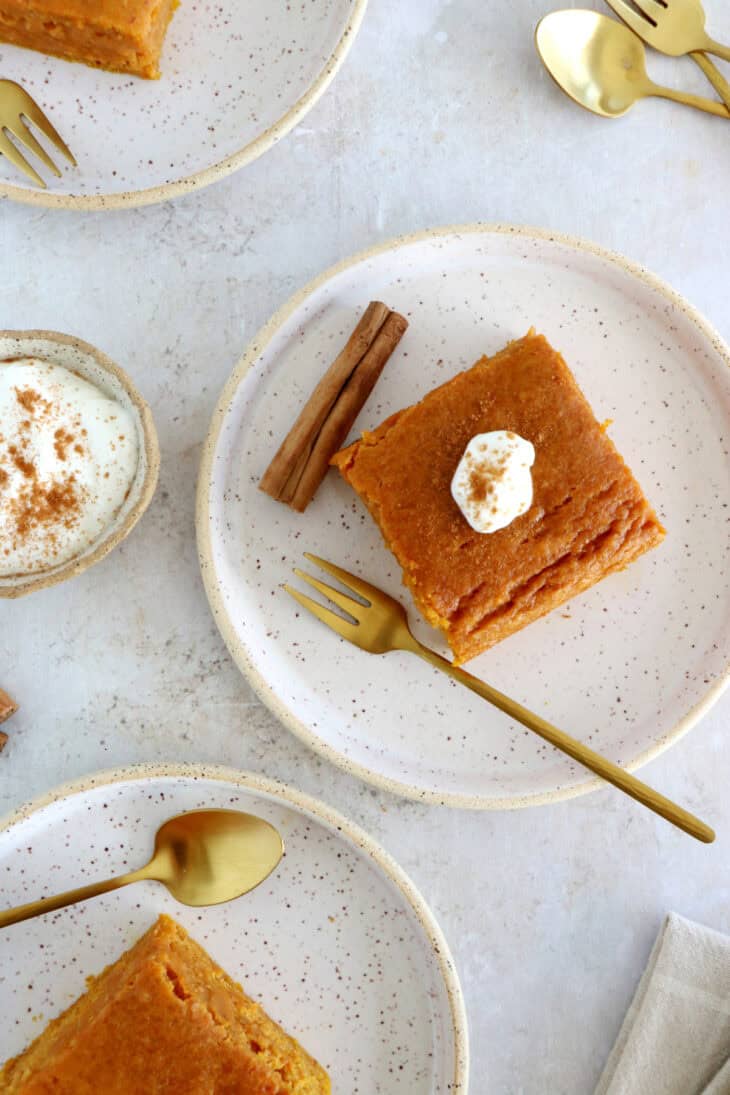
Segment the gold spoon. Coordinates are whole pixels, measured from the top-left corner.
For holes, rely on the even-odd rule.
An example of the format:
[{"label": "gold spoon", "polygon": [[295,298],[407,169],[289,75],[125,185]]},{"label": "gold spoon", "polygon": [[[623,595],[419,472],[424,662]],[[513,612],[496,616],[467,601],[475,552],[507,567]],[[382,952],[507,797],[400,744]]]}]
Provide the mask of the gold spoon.
[{"label": "gold spoon", "polygon": [[652,96],[662,97],[729,119],[730,112],[723,104],[655,84],[647,75],[644,46],[638,37],[624,25],[599,13],[586,10],[564,10],[547,15],[538,24],[535,37],[537,49],[549,73],[565,93],[582,107],[605,117],[623,116],[639,99]]},{"label": "gold spoon", "polygon": [[730,84],[704,51],[713,46],[720,49],[720,55],[730,61],[730,51],[709,39],[705,31],[705,14],[701,3],[697,0],[672,0],[671,5],[664,0],[636,0],[635,7],[627,0],[606,0],[608,5],[620,19],[630,27],[644,42],[660,52],[673,56],[689,55],[705,74],[726,105],[730,108]]},{"label": "gold spoon", "polygon": [[283,854],[283,842],[275,827],[262,819],[246,813],[226,810],[201,810],[176,816],[164,823],[157,832],[153,856],[147,865],[134,872],[76,889],[54,897],[46,898],[0,913],[0,928],[29,919],[143,880],[153,880],[164,884],[176,900],[186,905],[196,907],[221,904],[251,891],[266,879],[278,865]]}]

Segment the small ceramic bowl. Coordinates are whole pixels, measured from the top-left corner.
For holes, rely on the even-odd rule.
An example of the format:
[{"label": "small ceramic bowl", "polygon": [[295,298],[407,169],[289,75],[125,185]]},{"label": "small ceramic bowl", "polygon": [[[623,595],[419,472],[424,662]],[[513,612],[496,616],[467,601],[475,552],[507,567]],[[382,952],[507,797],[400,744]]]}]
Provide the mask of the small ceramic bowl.
[{"label": "small ceramic bowl", "polygon": [[83,552],[69,561],[43,571],[0,577],[0,598],[13,598],[56,584],[78,575],[103,558],[130,533],[151,501],[157,482],[159,467],[159,445],[151,411],[128,376],[104,354],[86,342],[60,333],[40,331],[0,331],[0,361],[29,357],[35,357],[69,369],[94,385],[132,413],[138,434],[139,458],[137,472],[127,497],[118,514],[102,535]]}]

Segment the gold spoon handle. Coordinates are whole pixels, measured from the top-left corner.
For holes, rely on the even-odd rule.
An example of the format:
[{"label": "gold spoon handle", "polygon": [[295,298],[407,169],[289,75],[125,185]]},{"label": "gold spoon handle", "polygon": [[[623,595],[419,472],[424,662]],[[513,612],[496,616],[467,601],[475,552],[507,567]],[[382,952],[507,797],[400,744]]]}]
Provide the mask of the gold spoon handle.
[{"label": "gold spoon handle", "polygon": [[648,95],[663,98],[689,106],[714,115],[730,119],[730,110],[723,104],[689,93],[682,92],[675,89],[662,86],[649,82],[645,90]]},{"label": "gold spoon handle", "polygon": [[468,688],[569,756],[696,839],[711,844],[715,838],[715,832],[701,821],[615,764],[484,682],[454,665],[414,640],[412,651]]},{"label": "gold spoon handle", "polygon": [[691,57],[701,69],[707,78],[723,100],[726,106],[730,109],[730,84],[725,78],[715,64],[702,52],[697,51],[690,54]]},{"label": "gold spoon handle", "polygon": [[147,873],[147,867],[140,870],[114,878],[95,883],[58,895],[38,900],[0,913],[0,928],[21,922],[115,890],[150,877]]}]

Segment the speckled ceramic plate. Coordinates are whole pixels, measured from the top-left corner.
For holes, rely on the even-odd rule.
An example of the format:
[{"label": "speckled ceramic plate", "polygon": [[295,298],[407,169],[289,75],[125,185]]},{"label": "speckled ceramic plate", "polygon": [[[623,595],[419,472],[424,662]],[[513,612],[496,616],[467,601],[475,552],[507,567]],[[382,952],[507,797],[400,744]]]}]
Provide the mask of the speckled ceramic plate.
[{"label": "speckled ceramic plate", "polygon": [[218,0],[214,3],[183,0],[171,23],[164,47],[159,82],[99,71],[0,43],[0,74],[21,83],[46,111],[75,154],[80,168],[73,170],[59,157],[64,176],[56,181],[44,167],[48,191],[38,190],[0,156],[0,195],[35,204],[66,207],[101,208],[141,205],[163,200],[211,183],[257,157],[285,135],[309,110],[329,84],[346,55],[362,20],[368,0],[308,0],[304,4],[279,0]]},{"label": "speckled ceramic plate", "polygon": [[4,1020],[0,1027],[0,1062],[17,1053],[84,990],[86,977],[105,968],[164,912],[173,916],[330,1071],[334,1093],[397,1095],[467,1094],[468,1057],[466,1024],[459,984],[445,940],[422,898],[394,861],[363,832],[324,805],[282,785],[231,770],[169,767],[131,769],[97,775],[63,788],[21,810],[0,829],[0,875],[3,904],[12,905],[127,870],[150,857],[154,832],[164,819],[189,809],[221,807],[250,811],[272,821],[284,838],[287,853],[276,873],[253,893],[226,905],[200,910],[181,907],[156,883],[144,883],[0,932],[0,989]]},{"label": "speckled ceramic plate", "polygon": [[612,418],[611,435],[665,522],[669,534],[661,548],[470,663],[469,669],[621,764],[635,769],[678,738],[715,701],[727,680],[730,655],[730,582],[727,525],[730,496],[730,357],[727,347],[691,306],[647,272],[586,243],[529,230],[473,227],[400,240],[349,260],[314,282],[282,309],[255,339],[222,393],[204,453],[199,487],[198,532],[203,574],[213,611],[234,658],[267,704],[310,745],[360,777],[406,795],[468,807],[504,807],[551,802],[595,787],[584,771],[468,692],[406,653],[375,658],[347,644],[296,607],[281,588],[307,549],[360,573],[406,603],[419,638],[446,653],[438,634],[420,621],[401,583],[399,569],[367,512],[334,471],[302,517],[257,491],[256,484],[303,401],[370,299],[381,299],[410,318],[411,327],[358,421],[357,429],[371,427],[535,324],[565,355],[600,420]]}]

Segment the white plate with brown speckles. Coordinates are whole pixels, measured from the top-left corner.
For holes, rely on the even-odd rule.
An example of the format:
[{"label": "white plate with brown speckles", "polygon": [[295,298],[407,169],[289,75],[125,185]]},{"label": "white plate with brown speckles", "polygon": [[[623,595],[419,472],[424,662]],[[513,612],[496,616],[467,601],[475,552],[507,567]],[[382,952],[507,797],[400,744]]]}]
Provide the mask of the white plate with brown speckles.
[{"label": "white plate with brown speckles", "polygon": [[285,839],[285,858],[272,876],[254,892],[226,905],[200,910],[180,906],[156,883],[142,883],[0,932],[0,988],[4,1020],[0,1028],[0,1062],[21,1051],[49,1022],[84,991],[86,976],[99,972],[136,941],[163,911],[172,916],[254,997],[329,1070],[334,1093],[372,1095],[466,1095],[468,1083],[467,1027],[459,983],[445,940],[424,901],[394,861],[361,830],[323,804],[290,788],[253,775],[220,768],[143,766],[84,778],[26,806],[0,826],[0,875],[3,904],[13,905],[127,870],[147,860],[158,824],[177,813],[198,808],[240,809],[267,818]]},{"label": "white plate with brown speckles", "polygon": [[256,158],[289,132],[311,108],[330,83],[345,58],[361,24],[368,0],[307,0],[306,4],[275,0],[218,0],[214,3],[182,0],[168,31],[161,61],[162,78],[156,81],[109,73],[0,43],[0,71],[4,78],[18,81],[36,99],[73,150],[79,166],[75,171],[63,161],[62,179],[55,179],[43,168],[47,191],[33,186],[0,156],[0,196],[45,206],[104,209],[147,204],[168,199],[209,184]]},{"label": "white plate with brown speckles", "polygon": [[654,757],[694,724],[727,685],[730,657],[730,575],[727,528],[730,487],[730,351],[705,320],[665,284],[624,259],[582,242],[534,230],[474,226],[438,231],[386,244],[331,269],[287,304],[256,337],[222,393],[204,452],[198,494],[198,539],[204,580],[215,618],[236,661],[266,703],[311,746],[358,776],[398,793],[461,807],[498,808],[547,803],[575,795],[600,785],[576,765],[489,706],[407,653],[375,658],[348,644],[297,608],[281,588],[307,549],[363,576],[405,602],[419,638],[446,654],[439,635],[420,620],[400,580],[399,569],[364,507],[334,471],[301,517],[257,491],[257,483],[308,392],[341,345],[368,300],[381,299],[410,318],[410,328],[353,430],[369,428],[534,325],[564,354],[599,419],[612,419],[611,435],[668,527],[662,547],[470,663],[471,671],[630,769]]}]

